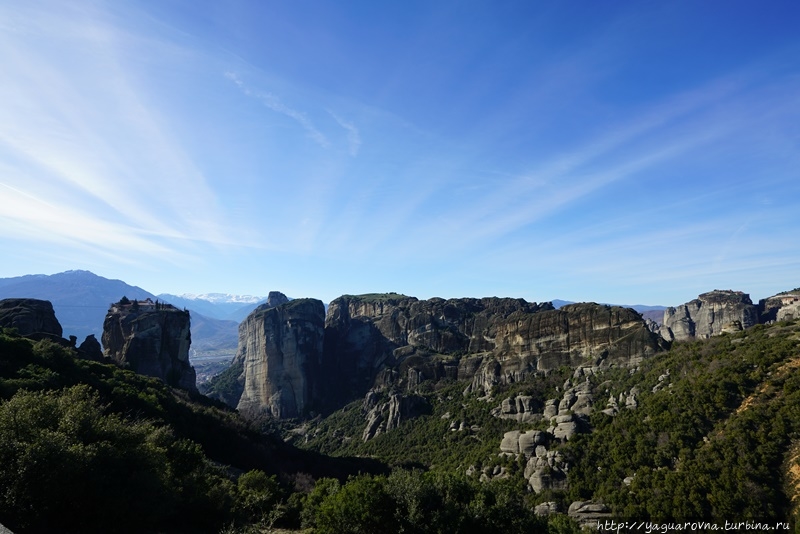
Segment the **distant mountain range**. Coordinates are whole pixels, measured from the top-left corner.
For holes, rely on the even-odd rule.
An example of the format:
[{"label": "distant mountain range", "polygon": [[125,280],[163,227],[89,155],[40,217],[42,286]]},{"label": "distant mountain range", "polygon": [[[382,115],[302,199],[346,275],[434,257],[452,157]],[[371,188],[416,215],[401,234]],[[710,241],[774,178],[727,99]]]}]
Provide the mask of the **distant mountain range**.
[{"label": "distant mountain range", "polygon": [[102,335],[103,321],[110,304],[119,300],[123,295],[131,299],[157,299],[155,295],[139,287],[130,285],[120,280],[113,280],[98,276],[91,272],[83,270],[72,270],[52,275],[28,275],[17,277],[0,279],[0,298],[34,298],[48,300],[53,304],[57,317],[63,328],[64,336],[75,335],[80,341],[90,334],[94,334],[99,341]]},{"label": "distant mountain range", "polygon": [[179,307],[184,307],[215,319],[241,321],[256,307],[266,301],[266,297],[261,297],[246,295],[236,295],[217,293],[209,293],[197,295],[188,294],[178,295],[163,293],[156,296],[160,299]]}]

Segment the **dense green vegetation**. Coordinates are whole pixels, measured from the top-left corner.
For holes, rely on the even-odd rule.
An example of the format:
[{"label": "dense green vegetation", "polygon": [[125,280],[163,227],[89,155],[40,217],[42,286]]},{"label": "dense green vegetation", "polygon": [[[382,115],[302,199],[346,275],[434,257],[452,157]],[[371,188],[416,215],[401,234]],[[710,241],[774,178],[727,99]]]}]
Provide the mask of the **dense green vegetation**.
[{"label": "dense green vegetation", "polygon": [[335,483],[319,485],[308,498],[308,509],[314,511],[306,526],[314,526],[318,534],[405,532],[409,533],[494,532],[520,533],[547,532],[547,521],[531,514],[525,504],[523,487],[507,479],[483,485],[472,478],[448,474],[414,472],[398,469],[387,477],[374,477],[364,476],[352,479],[342,486]]},{"label": "dense green vegetation", "polygon": [[[757,326],[738,335],[725,335],[701,342],[678,344],[670,352],[643,366],[642,372],[629,377],[628,384],[639,381],[644,390],[637,410],[623,412],[613,419],[599,415],[592,418],[594,433],[580,437],[565,448],[575,464],[569,474],[571,497],[576,498],[601,497],[621,516],[637,518],[646,517],[663,520],[698,518],[785,519],[790,513],[788,493],[795,491],[782,485],[787,452],[800,436],[800,341],[798,323],[768,326]],[[673,386],[653,393],[649,390],[668,369]],[[630,475],[634,478],[629,488],[622,480]]]},{"label": "dense green vegetation", "polygon": [[326,476],[346,477],[348,473],[381,470],[374,462],[330,459],[295,449],[274,438],[256,433],[236,413],[204,397],[190,398],[186,392],[169,388],[159,381],[111,365],[78,359],[73,350],[47,340],[35,342],[6,331],[0,334],[0,521],[15,532],[219,532],[224,526],[271,523],[299,524],[299,512],[293,520],[289,504],[294,488],[309,489],[314,478]]},{"label": "dense green vegetation", "polygon": [[[526,494],[527,505],[555,500],[563,510],[573,501],[595,500],[609,505],[615,518],[648,519],[659,521],[698,519],[783,520],[797,517],[791,501],[800,495],[800,321],[755,327],[739,334],[727,334],[707,340],[675,344],[670,351],[642,363],[636,370],[612,369],[590,377],[595,397],[595,411],[589,420],[591,431],[560,445],[554,444],[569,464],[568,489]],[[462,393],[465,384],[442,382],[435,386],[425,385],[420,390],[433,407],[432,413],[405,422],[399,429],[385,433],[365,443],[360,437],[365,423],[361,402],[353,403],[312,427],[305,437],[305,446],[330,454],[370,455],[395,466],[418,466],[436,473],[465,473],[471,465],[477,475],[488,466],[501,466],[523,493],[525,459],[498,455],[500,439],[506,430],[544,428],[550,423],[522,424],[493,417],[490,411],[504,398],[518,393],[532,395],[541,401],[560,396],[555,387],[564,383],[568,369],[503,388],[496,388],[490,401]],[[639,390],[637,409],[623,409],[613,418],[600,412],[609,396],[617,397],[635,387]],[[452,422],[463,423],[463,431],[453,430]]]},{"label": "dense green vegetation", "polygon": [[[203,404],[189,399],[186,393],[166,387],[161,382],[108,365],[77,359],[73,351],[47,340],[36,342],[5,332],[0,335],[0,453],[0,517],[6,526],[20,532],[62,531],[67,532],[151,531],[215,532],[226,523],[260,521],[262,511],[252,508],[254,490],[245,483],[255,477],[269,477],[277,487],[276,479],[255,468],[271,468],[267,446],[236,415],[210,403]],[[272,508],[283,495],[273,489],[257,492]],[[222,464],[235,465],[249,472],[237,480]]]},{"label": "dense green vegetation", "polygon": [[243,361],[234,362],[220,373],[213,377],[206,383],[198,386],[200,390],[203,394],[221,401],[230,406],[237,406],[243,392],[243,384],[239,382],[239,378],[243,372]]}]

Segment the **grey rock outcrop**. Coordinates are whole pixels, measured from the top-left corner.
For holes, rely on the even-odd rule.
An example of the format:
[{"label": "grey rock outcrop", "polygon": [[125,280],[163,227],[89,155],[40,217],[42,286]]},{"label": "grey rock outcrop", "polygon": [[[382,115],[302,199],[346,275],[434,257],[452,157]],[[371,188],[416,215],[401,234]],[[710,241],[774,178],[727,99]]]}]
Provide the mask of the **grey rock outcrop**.
[{"label": "grey rock outcrop", "polygon": [[761,312],[761,322],[766,323],[772,321],[777,321],[792,320],[800,318],[800,290],[795,290],[784,292],[759,301],[759,308]]},{"label": "grey rock outcrop", "polygon": [[549,489],[563,490],[567,488],[567,475],[568,467],[559,451],[555,450],[548,450],[548,446],[554,439],[553,433],[535,430],[528,431],[510,431],[505,433],[500,444],[501,455],[524,456],[527,460],[523,475],[532,490],[538,494]]},{"label": "grey rock outcrop", "polygon": [[93,334],[89,334],[77,349],[78,354],[85,359],[101,362],[104,357],[102,347],[100,343]]},{"label": "grey rock outcrop", "polygon": [[492,411],[493,416],[503,419],[510,419],[522,423],[534,422],[543,419],[543,415],[539,413],[542,409],[540,404],[535,397],[522,395],[516,397],[504,399],[499,407]]},{"label": "grey rock outcrop", "polygon": [[534,430],[529,431],[510,431],[505,433],[500,445],[501,452],[515,454],[522,454],[528,457],[535,456],[536,446],[545,445],[550,441],[550,436],[545,432]]},{"label": "grey rock outcrop", "polygon": [[296,299],[271,308],[268,303],[257,308],[239,325],[239,344],[234,362],[241,362],[243,366],[243,391],[237,408],[246,415],[266,414],[278,418],[293,418],[307,416],[318,398],[324,329],[324,307],[321,301],[314,299]]},{"label": "grey rock outcrop", "polygon": [[266,302],[259,307],[265,308],[263,309],[273,308],[278,306],[290,302],[287,296],[281,292],[277,291],[270,291],[267,298]]},{"label": "grey rock outcrop", "polygon": [[758,307],[754,305],[748,295],[739,291],[725,290],[715,290],[710,292],[699,295],[698,299],[693,300],[680,306],[667,308],[664,312],[664,317],[660,331],[662,337],[668,341],[681,341],[695,338],[703,339],[729,331],[747,328],[759,323],[759,316]]},{"label": "grey rock outcrop", "polygon": [[611,517],[611,510],[603,503],[591,501],[575,501],[569,506],[568,515],[582,525],[587,525],[596,526],[596,521],[603,521]]},{"label": "grey rock outcrop", "polygon": [[558,513],[559,509],[558,507],[558,503],[554,501],[549,501],[536,505],[534,508],[534,513],[539,516],[548,516],[552,514]]},{"label": "grey rock outcrop", "polygon": [[62,327],[57,319],[51,302],[44,300],[25,298],[10,298],[0,300],[0,327],[16,329],[18,334],[24,336],[54,337],[61,338],[63,332]]},{"label": "grey rock outcrop", "polygon": [[568,466],[565,462],[560,452],[556,450],[547,450],[543,444],[536,447],[535,455],[529,457],[523,474],[533,492],[537,494],[541,493],[546,490],[564,490],[568,488],[567,478]]},{"label": "grey rock outcrop", "polygon": [[552,434],[558,439],[568,441],[579,432],[579,422],[573,414],[557,415],[555,419],[555,424],[552,428]]},{"label": "grey rock outcrop", "polygon": [[184,389],[191,392],[197,392],[195,372],[189,361],[189,349],[191,341],[189,313],[165,304],[157,305],[151,302],[134,301],[127,303],[115,303],[109,310],[104,321],[102,338],[106,356],[137,373],[158,378],[173,387]]},{"label": "grey rock outcrop", "polygon": [[[569,412],[587,416],[591,415],[593,408],[593,394],[591,390],[591,385],[588,379],[579,382],[573,386],[573,381],[567,381],[564,385],[564,393],[561,400],[559,401],[557,415],[563,414]],[[577,368],[574,375],[579,378],[583,375],[583,368]]]},{"label": "grey rock outcrop", "polygon": [[364,405],[365,416],[367,423],[361,437],[365,442],[384,432],[390,431],[397,428],[405,421],[430,412],[430,406],[425,398],[417,395],[410,395],[394,394],[390,395],[388,401],[382,402],[377,401],[377,395],[374,391],[370,391],[365,398]]},{"label": "grey rock outcrop", "polygon": [[594,304],[572,304],[555,311],[550,303],[540,305],[519,299],[486,298],[482,299],[432,299],[425,301],[394,294],[339,297],[330,304],[326,320],[325,343],[325,363],[332,373],[338,373],[339,392],[331,392],[328,398],[340,397],[339,403],[359,397],[376,385],[414,386],[425,380],[448,378],[469,381],[467,391],[491,391],[495,384],[519,382],[531,373],[546,372],[563,366],[588,367],[631,366],[665,348],[664,342],[649,330],[639,314],[631,309]]}]

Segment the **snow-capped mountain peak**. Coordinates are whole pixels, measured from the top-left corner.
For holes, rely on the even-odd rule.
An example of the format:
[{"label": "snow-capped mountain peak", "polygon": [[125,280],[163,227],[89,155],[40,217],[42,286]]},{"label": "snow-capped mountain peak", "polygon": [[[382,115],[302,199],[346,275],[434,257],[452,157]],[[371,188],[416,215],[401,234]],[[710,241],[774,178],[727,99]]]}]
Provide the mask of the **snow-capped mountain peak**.
[{"label": "snow-capped mountain peak", "polygon": [[267,297],[247,295],[238,295],[222,293],[205,293],[201,294],[183,294],[179,297],[189,300],[204,300],[216,304],[228,303],[251,304],[257,303],[265,299]]}]

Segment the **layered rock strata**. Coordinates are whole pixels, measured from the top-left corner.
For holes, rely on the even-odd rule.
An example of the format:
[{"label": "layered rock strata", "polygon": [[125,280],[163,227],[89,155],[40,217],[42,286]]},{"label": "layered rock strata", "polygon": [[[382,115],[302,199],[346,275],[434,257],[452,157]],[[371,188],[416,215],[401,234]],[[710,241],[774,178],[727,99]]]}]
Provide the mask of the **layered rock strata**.
[{"label": "layered rock strata", "polygon": [[354,399],[375,385],[398,385],[413,388],[422,381],[446,378],[470,381],[470,389],[490,391],[494,384],[519,381],[532,372],[544,372],[564,366],[580,367],[631,366],[663,349],[666,344],[649,330],[640,315],[631,309],[593,304],[572,304],[555,311],[550,303],[537,304],[518,299],[485,298],[481,299],[432,299],[424,301],[398,295],[358,297],[346,296],[331,302],[326,319],[325,340],[325,364],[341,372],[340,382],[346,389],[335,393]]},{"label": "layered rock strata", "polygon": [[189,312],[176,309],[170,305],[154,303],[150,301],[130,301],[113,303],[104,320],[102,340],[106,355],[120,365],[141,374],[158,378],[171,386],[197,393],[195,372],[189,361],[189,349],[191,341]]},{"label": "layered rock strata", "polygon": [[239,346],[233,364],[241,362],[243,369],[243,391],[237,408],[246,415],[264,414],[278,418],[296,418],[308,415],[313,408],[316,400],[320,398],[319,389],[322,380],[321,369],[325,312],[323,303],[315,299],[296,299],[273,307],[268,303],[257,308],[239,325]]},{"label": "layered rock strata", "polygon": [[[239,350],[233,364],[244,363],[242,378],[245,390],[239,403],[240,410],[260,410],[276,417],[302,417],[312,410],[327,413],[365,395],[368,391],[411,392],[425,380],[465,380],[469,390],[490,392],[495,384],[521,381],[530,373],[546,372],[564,366],[597,369],[612,366],[631,366],[663,349],[666,343],[648,329],[640,315],[631,309],[593,304],[574,304],[555,310],[550,303],[540,304],[507,298],[421,300],[396,294],[343,296],[331,303],[322,325],[321,302],[308,300],[283,304],[272,312],[259,308],[240,327]],[[522,397],[507,407],[505,415],[527,421],[535,406]],[[287,311],[297,306],[296,316]]]}]

